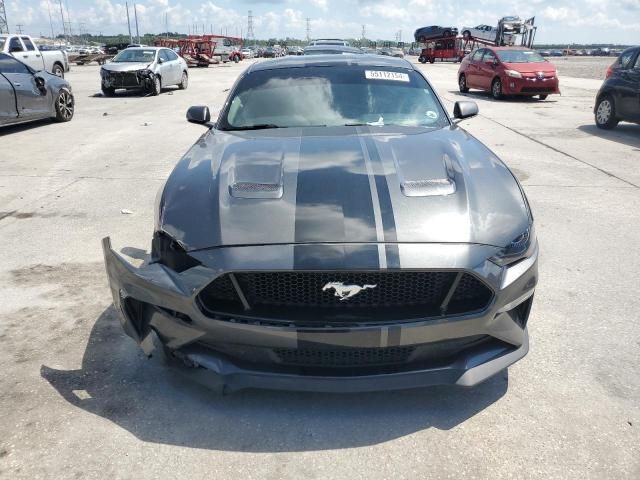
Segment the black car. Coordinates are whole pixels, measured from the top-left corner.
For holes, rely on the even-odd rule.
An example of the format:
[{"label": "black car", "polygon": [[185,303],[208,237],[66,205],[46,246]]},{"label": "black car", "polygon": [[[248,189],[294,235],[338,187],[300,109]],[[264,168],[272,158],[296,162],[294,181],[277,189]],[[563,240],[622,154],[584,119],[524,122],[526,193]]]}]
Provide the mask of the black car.
[{"label": "black car", "polygon": [[274,58],[278,55],[277,54],[276,50],[272,47],[267,47],[262,53],[262,57],[267,58]]},{"label": "black car", "polygon": [[604,129],[614,128],[621,121],[626,121],[640,123],[640,46],[627,48],[608,69],[607,76],[596,97],[596,103],[594,108],[595,122],[598,127]]},{"label": "black car", "polygon": [[[107,237],[102,244],[115,309],[122,315],[122,327],[148,354],[164,352],[171,363],[181,362],[213,385],[234,389],[246,387],[350,392],[406,388],[438,384],[475,385],[521,359],[528,351],[527,323],[537,281],[538,248],[532,215],[524,191],[512,172],[490,150],[454,122],[424,75],[408,61],[377,55],[322,55],[291,57],[254,63],[238,79],[215,122],[206,106],[190,107],[186,119],[209,128],[177,164],[157,197],[151,261],[136,267],[113,249]],[[475,102],[457,101],[453,116],[458,120],[478,114]]]},{"label": "black car", "polygon": [[345,54],[362,54],[362,50],[358,48],[340,45],[334,45],[325,44],[319,45],[308,46],[304,48],[303,55],[322,55]]},{"label": "black car", "polygon": [[414,33],[414,38],[416,42],[423,43],[428,41],[445,37],[457,36],[459,30],[455,27],[427,26],[417,29]]}]

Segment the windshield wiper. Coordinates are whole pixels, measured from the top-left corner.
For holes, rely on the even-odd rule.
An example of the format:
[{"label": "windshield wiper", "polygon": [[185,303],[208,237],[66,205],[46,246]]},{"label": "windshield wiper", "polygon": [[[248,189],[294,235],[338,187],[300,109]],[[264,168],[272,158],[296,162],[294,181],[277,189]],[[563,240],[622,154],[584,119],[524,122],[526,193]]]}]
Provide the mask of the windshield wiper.
[{"label": "windshield wiper", "polygon": [[273,129],[281,128],[285,128],[287,127],[282,127],[275,124],[268,124],[264,123],[266,124],[259,124],[243,126],[235,127],[230,127],[224,130],[236,131],[247,130]]}]

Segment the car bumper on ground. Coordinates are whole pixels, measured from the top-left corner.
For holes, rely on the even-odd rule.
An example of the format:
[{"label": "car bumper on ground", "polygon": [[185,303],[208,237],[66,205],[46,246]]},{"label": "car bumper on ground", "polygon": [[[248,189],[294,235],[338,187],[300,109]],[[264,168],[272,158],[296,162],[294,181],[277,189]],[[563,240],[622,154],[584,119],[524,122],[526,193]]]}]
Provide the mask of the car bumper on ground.
[{"label": "car bumper on ground", "polygon": [[504,93],[508,95],[541,95],[560,94],[558,77],[548,78],[524,78],[520,79],[506,76],[503,83]]},{"label": "car bumper on ground", "polygon": [[[224,385],[227,389],[258,388],[312,391],[354,392],[411,388],[442,384],[473,386],[496,374],[526,355],[528,348],[527,322],[537,279],[537,254],[510,276],[507,271],[487,261],[482,261],[493,247],[450,245],[451,253],[456,249],[476,265],[468,270],[491,286],[495,293],[488,307],[472,314],[360,325],[322,325],[315,327],[214,318],[203,313],[198,294],[224,271],[247,271],[251,260],[253,270],[275,270],[288,246],[236,247],[208,251],[198,258],[206,262],[179,273],[157,262],[136,267],[111,248],[110,239],[103,240],[105,262],[114,302],[126,334],[138,342],[148,356],[160,343],[166,353],[192,367],[213,386]],[[407,258],[411,258],[411,248],[416,255],[406,268],[425,268],[421,263],[448,256],[422,246],[428,252],[419,254],[414,245],[408,245]],[[391,359],[403,357],[404,361],[350,366],[349,358]],[[290,364],[282,360],[296,358],[328,360],[331,365]]]}]

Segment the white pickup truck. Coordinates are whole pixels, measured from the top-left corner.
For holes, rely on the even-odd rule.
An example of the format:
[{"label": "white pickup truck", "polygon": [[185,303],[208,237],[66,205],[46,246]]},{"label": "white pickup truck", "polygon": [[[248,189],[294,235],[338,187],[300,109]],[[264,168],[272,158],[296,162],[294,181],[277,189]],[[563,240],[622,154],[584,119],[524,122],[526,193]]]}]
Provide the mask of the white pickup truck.
[{"label": "white pickup truck", "polygon": [[57,76],[64,77],[64,73],[69,71],[69,63],[65,52],[58,50],[54,50],[40,51],[36,44],[30,36],[24,35],[0,34],[0,52],[8,54],[13,56],[37,71],[44,70]]}]

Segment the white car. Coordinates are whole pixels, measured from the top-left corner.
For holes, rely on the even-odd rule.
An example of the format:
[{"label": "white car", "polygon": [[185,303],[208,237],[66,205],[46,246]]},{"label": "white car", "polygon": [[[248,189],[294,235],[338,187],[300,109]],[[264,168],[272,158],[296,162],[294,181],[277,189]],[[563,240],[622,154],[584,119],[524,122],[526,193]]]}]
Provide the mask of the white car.
[{"label": "white car", "polygon": [[171,85],[176,85],[181,89],[186,89],[188,84],[188,67],[186,61],[171,49],[159,47],[133,47],[120,51],[111,62],[104,64],[100,71],[102,92],[106,96],[113,96],[117,89],[137,89],[145,91],[152,95],[159,95],[162,88]]},{"label": "white car", "polygon": [[254,57],[254,51],[248,48],[243,48],[241,51],[242,54],[245,59],[249,59]]},{"label": "white car", "polygon": [[495,41],[497,36],[497,28],[489,25],[484,25],[482,24],[475,27],[462,27],[462,34],[465,39],[473,37],[478,39],[490,41]]}]

